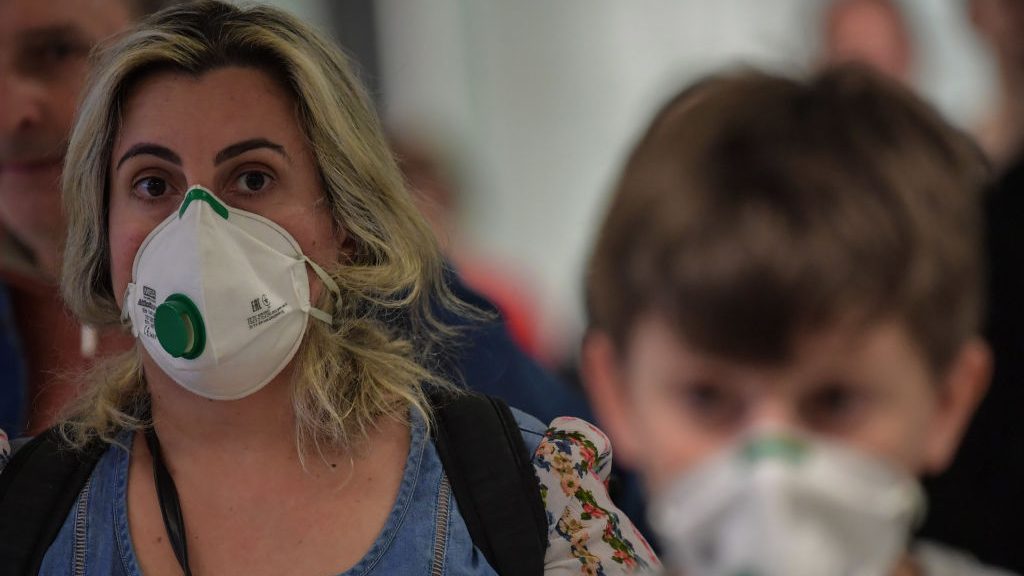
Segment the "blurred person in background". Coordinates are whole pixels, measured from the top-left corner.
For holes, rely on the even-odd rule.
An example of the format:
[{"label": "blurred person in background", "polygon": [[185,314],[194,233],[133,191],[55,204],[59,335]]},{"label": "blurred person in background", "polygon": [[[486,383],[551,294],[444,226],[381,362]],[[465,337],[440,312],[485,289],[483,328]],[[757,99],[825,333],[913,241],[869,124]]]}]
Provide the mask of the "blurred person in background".
[{"label": "blurred person in background", "polygon": [[928,483],[931,504],[928,519],[921,531],[924,536],[972,550],[982,560],[1024,573],[1024,550],[1017,535],[1024,529],[1024,503],[1020,488],[1024,483],[1024,456],[1017,447],[1024,446],[1024,429],[1019,425],[1024,412],[1024,292],[1024,114],[1024,3],[1019,0],[969,0],[966,6],[975,27],[992,49],[1000,81],[996,101],[978,137],[995,168],[996,178],[986,194],[984,211],[988,273],[987,281],[988,307],[984,331],[994,353],[994,371],[990,388],[963,440],[963,445],[949,471]]},{"label": "blurred person in background", "polygon": [[[452,286],[460,297],[482,308],[493,310],[489,301],[472,291],[478,289],[495,303],[502,316],[497,323],[485,323],[469,331],[468,341],[460,352],[462,378],[471,389],[505,399],[511,405],[545,420],[566,414],[593,421],[592,412],[581,389],[575,364],[557,375],[553,375],[517,349],[516,345],[543,358],[536,335],[535,306],[524,301],[522,292],[509,289],[518,281],[491,265],[479,260],[470,252],[461,250],[456,224],[460,192],[453,184],[454,180],[438,149],[409,134],[392,132],[391,142],[401,168],[422,212],[427,218],[457,270],[451,274]],[[645,502],[636,473],[615,463],[610,474],[609,491],[613,501],[634,523],[656,549],[646,518]]]},{"label": "blurred person in background", "polygon": [[453,358],[449,370],[452,376],[476,391],[500,397],[513,406],[548,421],[558,416],[574,416],[590,419],[590,412],[580,391],[570,387],[536,361],[545,356],[537,332],[536,308],[521,280],[465,247],[457,227],[461,193],[438,147],[428,144],[424,138],[401,132],[391,132],[390,143],[403,176],[421,212],[427,219],[447,258],[449,284],[459,298],[493,314],[496,318],[468,324],[459,318],[447,317],[448,322],[462,325],[466,330],[466,339]]},{"label": "blurred person in background", "polygon": [[49,426],[62,406],[76,393],[69,381],[92,363],[94,357],[127,348],[132,341],[112,329],[99,333],[75,320],[60,301],[57,282],[65,225],[59,201],[60,177],[67,139],[80,91],[89,69],[88,53],[95,45],[127,28],[134,21],[172,2],[168,0],[0,0],[0,426],[16,437],[26,428],[35,433]]},{"label": "blurred person in background", "polygon": [[459,225],[462,214],[463,194],[452,173],[450,162],[446,162],[440,147],[423,137],[414,136],[411,132],[393,131],[389,138],[404,176],[421,211],[430,223],[449,260],[467,286],[473,288],[492,301],[501,313],[510,334],[517,345],[534,359],[543,360],[546,355],[539,337],[538,306],[525,280],[509,271],[507,266],[479,254],[467,244]]},{"label": "blurred person in background", "polygon": [[914,46],[913,35],[903,12],[896,0],[833,0],[824,9],[821,57],[823,65],[833,65],[851,62],[860,62],[909,86],[914,81]]},{"label": "blurred person in background", "polygon": [[629,157],[608,208],[589,264],[586,288],[589,325],[583,356],[585,380],[597,413],[616,443],[617,456],[640,470],[651,498],[650,515],[667,565],[684,576],[820,576],[846,574],[869,576],[1008,575],[981,565],[967,555],[939,545],[913,541],[912,531],[925,506],[919,477],[945,469],[989,380],[990,354],[979,333],[982,305],[981,194],[988,171],[973,143],[902,86],[861,67],[839,67],[800,82],[752,72],[712,78],[676,97],[661,109]]},{"label": "blurred person in background", "polygon": [[[594,418],[580,385],[576,366],[554,375],[523,351],[545,356],[536,337],[535,306],[525,303],[522,292],[509,290],[518,281],[501,271],[490,274],[494,267],[470,258],[468,269],[466,252],[460,250],[456,222],[458,218],[459,193],[438,149],[407,133],[392,133],[390,139],[400,167],[421,211],[427,218],[450,259],[454,256],[456,270],[450,271],[451,286],[458,296],[478,307],[502,315],[496,322],[482,322],[471,328],[456,358],[461,363],[451,366],[450,371],[473,390],[502,398],[511,405],[548,421],[558,416],[574,416],[593,422]],[[658,550],[646,520],[646,501],[635,473],[616,462],[611,469],[608,489],[613,501],[632,521],[653,547]],[[487,267],[488,273],[475,268],[477,264]],[[448,321],[458,323],[460,319],[449,317]],[[479,289],[486,297],[473,290]]]},{"label": "blurred person in background", "polygon": [[981,38],[988,46],[994,58],[997,76],[997,91],[989,112],[983,119],[977,131],[977,138],[996,167],[1001,170],[1006,169],[1011,163],[1020,161],[1020,156],[1024,148],[1024,3],[1019,0],[968,0],[969,17]]}]

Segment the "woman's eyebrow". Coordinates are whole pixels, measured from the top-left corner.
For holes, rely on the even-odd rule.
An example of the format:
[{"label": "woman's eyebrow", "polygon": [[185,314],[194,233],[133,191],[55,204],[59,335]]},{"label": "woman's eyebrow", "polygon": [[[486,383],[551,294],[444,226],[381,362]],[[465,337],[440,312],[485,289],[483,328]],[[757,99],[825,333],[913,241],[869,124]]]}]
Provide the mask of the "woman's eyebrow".
[{"label": "woman's eyebrow", "polygon": [[285,158],[290,159],[283,146],[264,138],[255,138],[242,141],[228,146],[216,154],[214,161],[215,166],[248,151],[263,148],[269,149],[279,154]]},{"label": "woman's eyebrow", "polygon": [[133,145],[119,160],[115,169],[119,169],[124,162],[133,157],[141,155],[151,155],[163,159],[176,165],[181,166],[182,162],[179,156],[174,152],[168,148],[157,144],[143,142]]}]

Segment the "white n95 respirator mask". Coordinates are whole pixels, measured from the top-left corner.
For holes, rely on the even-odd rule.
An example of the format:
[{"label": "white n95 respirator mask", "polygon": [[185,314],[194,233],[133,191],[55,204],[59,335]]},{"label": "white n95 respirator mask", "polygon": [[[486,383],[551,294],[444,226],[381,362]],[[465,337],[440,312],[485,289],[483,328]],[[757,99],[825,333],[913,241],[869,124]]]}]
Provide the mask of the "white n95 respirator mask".
[{"label": "white n95 respirator mask", "polygon": [[843,446],[826,441],[782,435],[761,435],[743,440],[691,473],[685,474],[650,503],[650,518],[666,554],[666,560],[687,576],[889,576],[904,552],[912,526],[923,511],[923,491],[912,476]]},{"label": "white n95 respirator mask", "polygon": [[305,256],[294,238],[284,229],[264,217],[228,206],[207,190],[197,185],[189,189],[180,207],[150,233],[137,251],[122,313],[131,322],[132,332],[160,368],[178,384],[198,395],[215,400],[236,400],[258,391],[279,374],[295,354],[303,338],[309,316],[331,325],[332,316],[311,306],[307,264],[319,276],[327,289],[337,296],[338,286],[322,268]]}]

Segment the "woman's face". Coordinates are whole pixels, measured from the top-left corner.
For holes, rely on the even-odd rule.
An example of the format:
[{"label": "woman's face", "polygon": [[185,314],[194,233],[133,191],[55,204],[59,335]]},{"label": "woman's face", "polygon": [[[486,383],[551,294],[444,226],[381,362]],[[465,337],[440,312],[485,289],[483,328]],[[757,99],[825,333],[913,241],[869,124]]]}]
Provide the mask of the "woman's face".
[{"label": "woman's face", "polygon": [[[135,256],[146,236],[181,204],[185,192],[195,184],[209,189],[228,205],[266,217],[291,233],[309,259],[326,266],[338,261],[343,232],[336,229],[310,147],[299,125],[291,97],[273,78],[256,68],[224,67],[195,76],[178,72],[161,72],[142,80],[127,98],[122,126],[111,156],[108,230],[111,253],[112,283],[119,307],[131,276]],[[319,281],[311,274],[311,295],[315,298],[321,289]]]}]

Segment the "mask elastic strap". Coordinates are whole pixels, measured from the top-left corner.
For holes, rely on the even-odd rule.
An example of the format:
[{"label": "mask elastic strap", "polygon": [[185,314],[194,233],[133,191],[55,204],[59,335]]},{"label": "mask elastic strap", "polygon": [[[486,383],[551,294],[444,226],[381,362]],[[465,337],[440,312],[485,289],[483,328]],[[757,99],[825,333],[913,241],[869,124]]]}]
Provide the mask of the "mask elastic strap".
[{"label": "mask elastic strap", "polygon": [[126,289],[122,300],[123,304],[120,317],[122,324],[131,324],[132,336],[138,336],[138,331],[136,330],[135,323],[132,317],[131,311],[133,292],[132,288],[135,284],[129,283]]},{"label": "mask elastic strap", "polygon": [[[331,293],[337,297],[340,293],[340,289],[337,284],[324,269],[306,256],[304,254],[302,258],[313,270]],[[317,308],[311,306],[308,312],[311,316],[329,325],[333,326],[333,317],[326,312]]]}]

